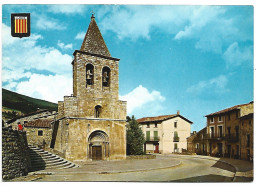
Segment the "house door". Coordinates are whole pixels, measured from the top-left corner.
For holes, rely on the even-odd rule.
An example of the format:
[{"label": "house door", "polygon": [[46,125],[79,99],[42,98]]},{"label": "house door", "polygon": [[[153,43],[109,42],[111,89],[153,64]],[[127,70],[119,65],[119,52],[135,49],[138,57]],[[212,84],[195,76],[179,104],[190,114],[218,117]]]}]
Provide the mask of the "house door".
[{"label": "house door", "polygon": [[92,160],[102,160],[102,147],[100,146],[92,146]]},{"label": "house door", "polygon": [[221,157],[222,155],[222,143],[217,143],[218,149],[218,153]]},{"label": "house door", "polygon": [[155,147],[154,153],[159,153],[159,144],[156,144]]},{"label": "house door", "polygon": [[227,154],[228,157],[231,157],[231,145],[228,145],[228,149]]}]

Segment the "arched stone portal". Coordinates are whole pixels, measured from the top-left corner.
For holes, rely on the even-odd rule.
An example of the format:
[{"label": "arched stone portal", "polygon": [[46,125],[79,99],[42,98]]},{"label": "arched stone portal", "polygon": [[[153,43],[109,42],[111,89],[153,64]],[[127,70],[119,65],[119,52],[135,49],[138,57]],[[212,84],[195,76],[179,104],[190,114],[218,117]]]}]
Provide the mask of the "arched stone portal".
[{"label": "arched stone portal", "polygon": [[105,160],[109,159],[109,138],[107,134],[104,132],[99,130],[91,133],[88,139],[89,147],[88,158],[94,160]]}]

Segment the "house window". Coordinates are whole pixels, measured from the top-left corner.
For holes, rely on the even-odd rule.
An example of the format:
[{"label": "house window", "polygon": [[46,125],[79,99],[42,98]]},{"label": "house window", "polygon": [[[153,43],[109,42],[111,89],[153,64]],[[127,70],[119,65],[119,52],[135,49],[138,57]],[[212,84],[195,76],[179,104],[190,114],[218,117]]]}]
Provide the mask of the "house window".
[{"label": "house window", "polygon": [[150,141],[150,131],[146,131],[146,141]]},{"label": "house window", "polygon": [[196,149],[199,149],[199,143],[196,144]]},{"label": "house window", "polygon": [[231,134],[231,128],[229,127],[227,128],[228,132],[228,137],[230,140]]},{"label": "house window", "polygon": [[174,142],[179,142],[178,132],[176,131],[174,131],[174,140],[173,138]]},{"label": "house window", "polygon": [[252,123],[250,119],[249,121],[249,126],[251,126],[251,122]]},{"label": "house window", "polygon": [[43,136],[43,131],[42,130],[38,130],[38,136]]},{"label": "house window", "polygon": [[108,67],[104,67],[102,71],[102,86],[105,87],[109,87],[110,83],[110,68]]},{"label": "house window", "polygon": [[177,128],[177,122],[174,122],[174,127]]},{"label": "house window", "polygon": [[147,124],[147,128],[150,128],[150,124],[148,122]]},{"label": "house window", "polygon": [[28,121],[24,121],[24,124],[28,123]]},{"label": "house window", "polygon": [[175,142],[174,147],[175,152],[178,152],[176,151],[178,148],[178,144],[176,143]]},{"label": "house window", "polygon": [[214,128],[215,127],[210,127],[210,137],[213,138],[214,136],[214,131],[215,133]]},{"label": "house window", "polygon": [[250,147],[250,135],[247,135],[247,147]]},{"label": "house window", "polygon": [[154,131],[154,141],[158,141],[159,140],[158,135],[158,131]]},{"label": "house window", "polygon": [[91,64],[87,64],[86,67],[86,88],[87,86],[88,85],[93,85],[94,81],[94,66]]},{"label": "house window", "polygon": [[222,120],[222,116],[219,116],[218,119],[219,122],[223,121]]},{"label": "house window", "polygon": [[214,117],[210,117],[210,122],[213,123],[214,121]]},{"label": "house window", "polygon": [[236,111],[236,118],[239,118],[239,111]]},{"label": "house window", "polygon": [[218,130],[219,136],[221,139],[223,135],[223,126],[218,126]]},{"label": "house window", "polygon": [[101,115],[101,111],[102,107],[100,105],[96,105],[98,106],[95,106],[95,118],[99,118]]},{"label": "house window", "polygon": [[155,123],[155,128],[157,128],[157,123]]},{"label": "house window", "polygon": [[228,120],[230,120],[230,114],[228,114]]}]

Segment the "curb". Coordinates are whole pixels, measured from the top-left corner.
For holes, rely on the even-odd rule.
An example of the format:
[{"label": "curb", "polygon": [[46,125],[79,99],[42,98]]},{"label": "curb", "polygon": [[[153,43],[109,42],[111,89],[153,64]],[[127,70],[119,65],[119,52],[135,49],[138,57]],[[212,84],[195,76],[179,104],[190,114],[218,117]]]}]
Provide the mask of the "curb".
[{"label": "curb", "polygon": [[[123,170],[111,171],[107,171],[93,172],[89,171],[91,172],[83,172],[83,174],[113,174],[120,173],[137,172],[142,172],[147,171],[160,169],[164,169],[176,167],[182,164],[181,161],[177,161],[179,162],[176,164],[164,167],[152,168],[141,169],[129,170]],[[54,172],[35,172],[32,174],[29,175],[48,175],[57,174],[58,176],[58,173]],[[75,172],[78,173],[80,172]],[[72,171],[71,173],[73,173]]]},{"label": "curb", "polygon": [[[222,160],[221,158],[211,157],[205,156],[204,158],[203,156],[191,155],[193,158],[203,159],[210,160],[218,161],[229,165],[233,167],[235,169],[234,176],[232,181],[234,182],[236,178],[236,177],[240,177],[241,176],[237,176],[237,172],[239,171],[237,166],[236,166],[232,164]],[[180,156],[185,157],[186,157],[188,156],[182,155]],[[173,157],[175,157],[174,155]]]}]

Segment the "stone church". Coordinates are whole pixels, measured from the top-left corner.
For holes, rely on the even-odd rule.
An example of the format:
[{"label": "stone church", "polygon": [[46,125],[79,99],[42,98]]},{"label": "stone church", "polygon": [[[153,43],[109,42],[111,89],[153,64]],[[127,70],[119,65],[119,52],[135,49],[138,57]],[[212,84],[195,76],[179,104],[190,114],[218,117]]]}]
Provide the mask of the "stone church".
[{"label": "stone church", "polygon": [[58,114],[53,133],[51,147],[67,159],[72,161],[101,160],[113,160],[126,158],[126,101],[119,101],[119,59],[111,56],[95,20],[94,14],[92,15],[91,20],[80,50],[75,50],[74,54],[74,60],[72,61],[73,73],[73,94],[70,96],[64,96],[64,101],[58,101]]}]

